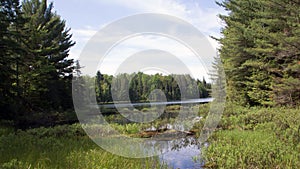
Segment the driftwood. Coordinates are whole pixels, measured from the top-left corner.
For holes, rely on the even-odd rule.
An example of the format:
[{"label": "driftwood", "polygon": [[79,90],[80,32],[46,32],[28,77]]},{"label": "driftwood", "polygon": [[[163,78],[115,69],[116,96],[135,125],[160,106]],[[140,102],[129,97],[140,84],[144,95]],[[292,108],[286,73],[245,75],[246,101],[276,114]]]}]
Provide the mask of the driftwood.
[{"label": "driftwood", "polygon": [[174,138],[182,138],[182,137],[195,135],[196,132],[194,131],[180,131],[172,129],[167,129],[163,130],[157,130],[147,131],[143,131],[139,133],[138,134],[139,137],[144,138],[153,138],[157,139],[157,138],[161,139]]}]

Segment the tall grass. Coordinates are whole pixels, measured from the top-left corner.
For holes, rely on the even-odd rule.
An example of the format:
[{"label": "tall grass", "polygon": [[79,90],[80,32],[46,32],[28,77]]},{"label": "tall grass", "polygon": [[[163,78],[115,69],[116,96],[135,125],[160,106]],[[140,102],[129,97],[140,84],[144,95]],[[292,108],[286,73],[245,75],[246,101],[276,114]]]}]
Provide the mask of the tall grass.
[{"label": "tall grass", "polygon": [[103,150],[91,141],[83,132],[79,125],[65,125],[63,126],[59,126],[52,128],[43,128],[33,129],[26,131],[20,131],[6,135],[0,136],[0,168],[7,169],[21,169],[25,168],[46,169],[66,168],[79,169],[102,168],[113,169],[126,168],[130,169],[151,168],[167,168],[160,164],[158,158],[134,159],[124,158],[110,153]]},{"label": "tall grass", "polygon": [[229,105],[225,111],[217,132],[210,138],[209,143],[210,144],[203,152],[207,169],[208,168],[300,168],[300,109],[296,108],[276,107],[277,108],[249,107],[244,107],[233,105]]},{"label": "tall grass", "polygon": [[204,155],[206,159],[206,166],[209,168],[292,168],[300,168],[299,153],[299,149],[295,151],[294,147],[283,141],[277,138],[274,134],[275,133],[256,131],[249,131],[234,130],[230,131],[226,131],[218,132],[215,137],[218,138],[211,142],[209,147],[205,150]]}]

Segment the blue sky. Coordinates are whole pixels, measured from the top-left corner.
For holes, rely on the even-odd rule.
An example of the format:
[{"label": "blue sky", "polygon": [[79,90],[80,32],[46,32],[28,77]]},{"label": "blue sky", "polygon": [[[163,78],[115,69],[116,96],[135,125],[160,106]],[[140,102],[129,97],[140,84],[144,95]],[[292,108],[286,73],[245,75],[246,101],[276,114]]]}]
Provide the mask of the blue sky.
[{"label": "blue sky", "polygon": [[[178,17],[192,24],[196,27],[206,36],[212,35],[219,37],[222,24],[220,20],[217,16],[220,13],[225,13],[222,8],[216,5],[214,0],[51,0],[54,4],[54,9],[65,21],[66,19],[67,27],[71,27],[71,33],[73,34],[73,38],[76,42],[76,45],[70,50],[70,57],[75,59],[79,58],[81,52],[90,38],[98,31],[106,25],[126,16],[143,13],[159,13],[166,14]],[[115,73],[116,66],[118,58],[113,56],[106,59],[105,66],[100,67],[101,72],[111,74]],[[151,40],[151,37],[136,37],[135,41],[142,40],[146,46]],[[190,62],[189,68],[193,69],[201,69],[201,67]],[[218,47],[218,43],[210,39],[209,40],[214,48]],[[127,44],[131,44],[131,47],[134,48],[133,41],[128,40]],[[207,75],[202,74],[198,77]]]}]

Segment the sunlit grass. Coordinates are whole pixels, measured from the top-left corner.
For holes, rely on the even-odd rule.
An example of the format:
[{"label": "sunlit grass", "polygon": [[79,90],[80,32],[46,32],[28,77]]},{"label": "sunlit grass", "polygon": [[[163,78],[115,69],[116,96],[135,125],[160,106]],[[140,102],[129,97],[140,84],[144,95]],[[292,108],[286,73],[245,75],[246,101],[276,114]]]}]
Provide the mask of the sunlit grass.
[{"label": "sunlit grass", "polygon": [[203,156],[205,159],[205,166],[208,168],[300,168],[300,123],[300,108],[273,108],[253,107],[249,108],[230,105],[225,111],[217,132],[210,138],[208,147],[204,151]]},{"label": "sunlit grass", "polygon": [[109,169],[113,168],[117,169],[122,168],[134,169],[147,168],[166,168],[160,164],[158,158],[134,159],[126,158],[115,155],[105,151],[94,143],[84,134],[79,125],[72,125],[70,126],[66,125],[64,126],[59,126],[52,128],[43,128],[33,129],[26,131],[20,131],[6,135],[0,136],[0,168],[14,168],[21,169],[25,168],[50,169],[61,168],[84,169],[105,168]]}]

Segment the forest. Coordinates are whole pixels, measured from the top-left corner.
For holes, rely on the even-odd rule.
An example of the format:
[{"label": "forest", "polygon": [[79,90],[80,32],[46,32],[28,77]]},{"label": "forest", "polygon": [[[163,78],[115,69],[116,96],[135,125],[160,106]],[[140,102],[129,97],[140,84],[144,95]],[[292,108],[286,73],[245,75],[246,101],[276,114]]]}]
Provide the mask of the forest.
[{"label": "forest", "polygon": [[[161,89],[164,93],[166,97],[167,101],[177,101],[181,99],[181,94],[180,89],[177,82],[176,83],[175,76],[179,79],[184,79],[186,85],[186,93],[193,93],[198,92],[200,98],[205,98],[209,97],[209,93],[211,88],[211,84],[206,82],[207,81],[203,78],[201,82],[199,79],[196,80],[189,75],[172,75],[164,76],[160,74],[151,75],[145,74],[141,72],[130,74],[120,74],[115,77],[111,75],[101,74],[99,70],[94,78],[88,79],[90,77],[84,77],[86,81],[95,81],[96,98],[98,103],[114,102],[111,95],[112,85],[113,78],[116,86],[118,98],[122,98],[122,95],[127,95],[124,93],[129,91],[129,97],[132,102],[136,102],[149,101],[150,92],[156,89]],[[193,89],[193,84],[196,84],[199,90]]]},{"label": "forest", "polygon": [[[77,76],[95,85],[96,100],[98,104],[113,104],[111,91],[113,82],[122,90],[115,91],[120,99],[128,90],[131,102],[149,102],[149,94],[155,89],[161,89],[166,97],[167,101],[181,100],[181,91],[174,77],[184,78],[187,85],[185,89],[188,94],[197,92],[189,85],[196,84],[200,98],[215,97],[212,93],[215,89],[214,82],[226,83],[226,97],[225,109],[221,120],[212,136],[208,140],[206,146],[201,147],[201,153],[193,158],[195,162],[200,157],[201,168],[300,168],[300,26],[300,0],[220,0],[215,3],[228,12],[219,16],[222,23],[221,37],[211,37],[220,43],[212,74],[212,79],[195,79],[188,75],[167,75],[157,74],[151,75],[140,72],[129,74],[125,73],[114,76],[101,73],[101,69],[94,76],[80,75],[81,63],[69,58],[70,49],[77,43],[72,40],[71,29],[55,10],[53,3],[46,0],[0,0],[0,158],[0,168],[8,169],[17,168],[128,168],[172,168],[156,156],[143,159],[125,158],[108,152],[96,145],[84,132],[83,127],[99,132],[99,126],[83,126],[79,124],[73,105],[72,94],[72,77]],[[155,128],[154,133],[159,135],[161,130],[168,130],[167,126],[174,120],[173,116],[178,116],[181,105],[167,106],[164,116],[168,119],[162,117],[149,124],[129,122],[120,123],[124,118],[117,113],[105,117],[112,127],[124,135],[132,137],[151,137],[146,129]],[[206,119],[211,111],[210,103],[200,105],[198,115],[199,119],[188,132],[197,138],[197,132],[201,131]],[[144,107],[140,112],[153,114],[154,109]],[[111,132],[109,128],[104,128],[104,132]],[[181,148],[187,144],[174,146]],[[224,70],[224,76],[220,70]]]}]

